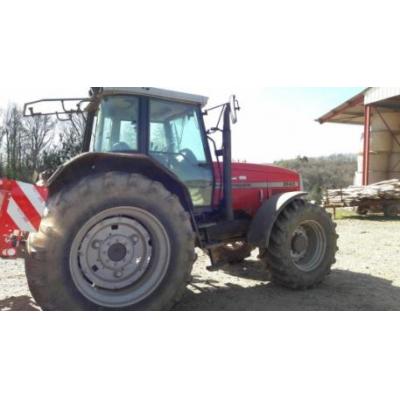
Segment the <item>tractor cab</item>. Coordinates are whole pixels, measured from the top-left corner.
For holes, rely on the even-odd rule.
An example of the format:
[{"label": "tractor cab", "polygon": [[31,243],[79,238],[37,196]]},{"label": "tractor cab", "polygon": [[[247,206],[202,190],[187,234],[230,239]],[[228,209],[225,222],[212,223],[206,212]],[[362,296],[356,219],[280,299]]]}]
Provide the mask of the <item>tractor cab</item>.
[{"label": "tractor cab", "polygon": [[104,88],[96,92],[96,105],[90,113],[88,118],[93,119],[92,129],[86,133],[90,138],[90,145],[85,151],[104,153],[119,153],[132,154],[139,153],[148,155],[178,177],[188,187],[194,207],[202,207],[211,206],[212,202],[213,182],[213,172],[211,156],[208,148],[202,116],[202,108],[207,102],[207,98],[168,91],[138,88]]},{"label": "tractor cab", "polygon": [[[56,115],[61,121],[71,119],[73,114],[79,114],[87,120],[83,143],[83,153],[104,153],[130,155],[146,155],[178,178],[188,189],[193,207],[197,209],[218,208],[223,202],[224,212],[228,219],[233,219],[231,191],[231,141],[230,124],[236,122],[239,108],[236,98],[232,97],[230,102],[204,111],[208,101],[207,97],[162,89],[150,88],[96,87],[90,89],[90,98],[74,99],[47,99],[25,104],[24,116]],[[221,113],[218,125],[207,132],[202,116],[209,111],[218,109]],[[223,142],[222,149],[218,150],[213,139],[208,136],[217,131],[223,132]],[[61,107],[59,111],[47,113],[42,105],[58,103]],[[214,162],[209,145],[213,142]],[[221,190],[215,191],[216,185]],[[223,128],[219,126],[223,120]]]}]

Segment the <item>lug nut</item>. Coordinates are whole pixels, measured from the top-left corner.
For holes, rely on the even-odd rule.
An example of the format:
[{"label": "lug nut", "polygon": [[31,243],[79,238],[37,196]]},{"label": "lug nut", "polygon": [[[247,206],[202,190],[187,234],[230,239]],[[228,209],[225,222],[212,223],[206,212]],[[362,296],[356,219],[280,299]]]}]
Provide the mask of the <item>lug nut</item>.
[{"label": "lug nut", "polygon": [[97,240],[92,243],[92,246],[94,249],[98,249],[100,246],[99,240],[98,242]]}]

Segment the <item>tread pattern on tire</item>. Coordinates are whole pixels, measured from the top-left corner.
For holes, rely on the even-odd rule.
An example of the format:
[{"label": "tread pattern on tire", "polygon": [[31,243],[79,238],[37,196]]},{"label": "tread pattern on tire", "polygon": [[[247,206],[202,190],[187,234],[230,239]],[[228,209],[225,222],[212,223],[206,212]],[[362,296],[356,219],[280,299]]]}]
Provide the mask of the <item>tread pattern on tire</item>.
[{"label": "tread pattern on tire", "polygon": [[29,237],[27,254],[25,266],[29,287],[34,298],[40,307],[46,310],[72,310],[105,309],[89,302],[76,290],[64,287],[73,284],[68,278],[69,270],[66,266],[68,249],[62,248],[68,245],[73,227],[73,221],[79,221],[83,214],[82,209],[95,213],[100,193],[104,193],[106,200],[100,200],[104,202],[117,202],[119,198],[126,199],[130,196],[141,202],[150,202],[153,207],[157,207],[161,216],[167,221],[168,229],[174,234],[172,247],[175,251],[170,263],[169,272],[163,282],[161,290],[157,289],[155,294],[148,296],[153,298],[127,309],[140,310],[159,310],[172,308],[182,297],[190,280],[195,256],[194,250],[195,238],[189,214],[184,210],[178,197],[172,194],[159,182],[150,180],[142,175],[119,172],[108,172],[110,173],[88,176],[73,184],[68,185],[48,200],[48,214],[43,218],[39,231]]},{"label": "tread pattern on tire", "polygon": [[[332,220],[331,215],[327,213],[325,209],[301,199],[297,199],[287,206],[279,216],[274,226],[270,240],[269,247],[261,251],[262,257],[267,264],[271,272],[272,281],[280,285],[293,289],[302,290],[311,288],[321,283],[324,279],[331,271],[332,266],[336,263],[336,254],[338,250],[337,244],[338,236],[335,229],[336,225]],[[292,260],[288,244],[291,239],[291,234],[297,225],[298,218],[302,215],[311,215],[323,222],[325,227],[327,240],[327,247],[325,257],[320,266],[315,271],[307,272],[300,271],[294,264]]]}]

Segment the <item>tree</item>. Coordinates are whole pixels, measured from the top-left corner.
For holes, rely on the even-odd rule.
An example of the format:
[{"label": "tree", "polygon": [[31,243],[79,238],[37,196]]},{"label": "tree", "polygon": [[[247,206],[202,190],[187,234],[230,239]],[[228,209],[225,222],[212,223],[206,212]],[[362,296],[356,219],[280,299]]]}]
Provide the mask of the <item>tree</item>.
[{"label": "tree", "polygon": [[28,148],[26,138],[27,140],[26,131],[22,119],[23,119],[22,112],[15,103],[9,106],[4,114],[3,121],[3,136],[5,152],[5,166],[6,174],[9,178],[16,179],[21,179],[25,178],[26,171],[23,167],[24,157]]},{"label": "tree", "polygon": [[29,169],[35,173],[41,165],[41,159],[43,152],[51,142],[55,133],[56,121],[51,116],[37,116],[35,117],[27,118],[24,122],[27,137],[30,147],[26,160],[26,164]]},{"label": "tree", "polygon": [[310,158],[306,157],[298,157],[292,160],[282,160],[275,163],[278,165],[298,171],[302,176],[305,189],[310,193],[309,198],[318,202],[326,189],[338,189],[347,187],[353,183],[354,175],[357,168],[357,163],[355,155],[338,154],[325,157]]},{"label": "tree", "polygon": [[21,108],[12,103],[3,113],[0,112],[0,177],[5,175],[9,178],[31,182],[36,180],[38,173],[47,170],[53,170],[82,151],[83,136],[85,125],[85,118],[83,114],[73,115],[66,121],[59,121],[53,116],[39,116],[24,118]]},{"label": "tree", "polygon": [[43,158],[42,170],[53,171],[68,160],[74,157],[82,152],[83,138],[85,126],[85,119],[83,115],[72,115],[70,121],[62,122],[59,131],[58,140],[56,144],[44,151]]}]

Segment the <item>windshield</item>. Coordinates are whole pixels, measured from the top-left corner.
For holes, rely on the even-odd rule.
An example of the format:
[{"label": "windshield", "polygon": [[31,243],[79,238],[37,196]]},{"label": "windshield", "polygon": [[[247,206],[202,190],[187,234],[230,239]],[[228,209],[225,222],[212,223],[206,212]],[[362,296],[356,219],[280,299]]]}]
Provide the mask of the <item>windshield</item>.
[{"label": "windshield", "polygon": [[138,129],[139,107],[139,101],[137,97],[131,96],[112,96],[102,99],[97,116],[97,121],[95,129],[95,136],[93,142],[93,151],[98,152],[131,152],[138,151]]}]

